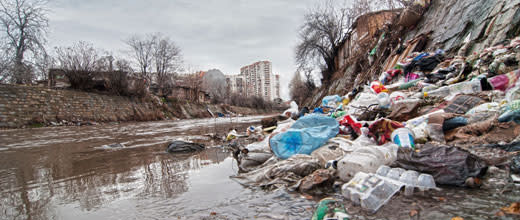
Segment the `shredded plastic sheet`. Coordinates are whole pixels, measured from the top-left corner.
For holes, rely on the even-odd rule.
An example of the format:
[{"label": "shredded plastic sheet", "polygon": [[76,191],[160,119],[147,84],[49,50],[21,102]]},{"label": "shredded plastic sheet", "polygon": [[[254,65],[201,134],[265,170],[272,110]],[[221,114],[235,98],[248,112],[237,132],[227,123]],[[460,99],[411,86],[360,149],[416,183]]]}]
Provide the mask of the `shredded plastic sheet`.
[{"label": "shredded plastic sheet", "polygon": [[310,175],[316,170],[322,167],[317,159],[307,155],[295,155],[286,160],[281,160],[275,157],[271,158],[255,170],[230,177],[241,184],[248,186],[255,186],[267,189],[274,189],[284,187],[297,187],[298,182],[306,176]]}]

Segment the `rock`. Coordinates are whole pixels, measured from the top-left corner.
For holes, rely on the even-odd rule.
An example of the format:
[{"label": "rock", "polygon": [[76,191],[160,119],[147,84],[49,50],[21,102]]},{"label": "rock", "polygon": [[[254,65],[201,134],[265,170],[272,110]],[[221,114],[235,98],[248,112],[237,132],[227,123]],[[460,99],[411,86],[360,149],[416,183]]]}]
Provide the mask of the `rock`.
[{"label": "rock", "polygon": [[205,149],[205,148],[204,144],[195,143],[191,142],[181,141],[174,141],[170,143],[167,148],[167,152],[172,153],[177,153],[194,152],[201,151]]},{"label": "rock", "polygon": [[278,115],[278,116],[269,117],[267,118],[263,118],[261,121],[262,128],[267,128],[275,126],[277,126],[277,122],[280,121],[286,120],[288,118],[282,115]]}]

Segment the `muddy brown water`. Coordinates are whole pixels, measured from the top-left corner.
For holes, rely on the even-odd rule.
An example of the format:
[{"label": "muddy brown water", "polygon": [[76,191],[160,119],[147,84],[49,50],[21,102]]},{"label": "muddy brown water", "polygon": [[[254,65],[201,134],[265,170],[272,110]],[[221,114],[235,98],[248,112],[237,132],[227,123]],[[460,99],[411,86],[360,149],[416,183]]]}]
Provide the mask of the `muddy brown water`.
[{"label": "muddy brown water", "polygon": [[[243,132],[249,125],[257,125],[263,116],[254,116],[231,119],[204,119],[173,121],[121,123],[79,127],[53,127],[33,129],[0,130],[0,219],[309,219],[318,200],[326,196],[334,196],[341,198],[338,194],[311,197],[279,190],[271,192],[241,186],[228,177],[237,173],[237,165],[224,148],[218,147],[221,143],[210,138],[207,134],[217,132],[223,136],[232,126]],[[496,219],[495,214],[500,208],[520,199],[519,189],[514,188],[504,193],[499,193],[504,187],[499,187],[503,177],[490,179],[488,183],[499,182],[483,189],[448,188],[407,197],[397,195],[375,215],[370,215],[345,200],[345,204],[354,219],[448,219],[459,216],[469,219]],[[212,147],[198,153],[176,155],[165,153],[167,142],[179,139],[205,143]],[[102,147],[114,143],[123,143],[124,148]]]}]

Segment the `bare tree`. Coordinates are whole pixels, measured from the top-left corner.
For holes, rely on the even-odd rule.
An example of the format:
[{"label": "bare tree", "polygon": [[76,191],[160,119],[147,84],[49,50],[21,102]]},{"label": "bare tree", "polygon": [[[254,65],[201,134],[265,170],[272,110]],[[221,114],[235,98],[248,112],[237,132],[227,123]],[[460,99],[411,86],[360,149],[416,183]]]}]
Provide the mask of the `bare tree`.
[{"label": "bare tree", "polygon": [[136,35],[127,40],[126,43],[131,49],[131,55],[133,59],[139,67],[140,72],[149,82],[156,81],[159,88],[160,93],[167,92],[162,90],[169,89],[172,85],[175,75],[180,69],[182,61],[180,48],[169,38],[164,36],[160,33],[148,34],[144,37]]},{"label": "bare tree", "polygon": [[327,82],[336,70],[334,59],[343,41],[347,38],[348,30],[354,20],[353,15],[349,14],[352,11],[344,9],[336,9],[334,6],[332,1],[327,1],[323,4],[318,6],[305,15],[305,20],[299,33],[300,42],[296,48],[296,61],[299,66],[302,67],[312,64],[318,65],[322,67],[322,80]]},{"label": "bare tree", "polygon": [[149,83],[152,79],[151,74],[153,59],[153,45],[155,40],[151,35],[145,38],[137,35],[134,35],[125,42],[131,49],[130,54],[132,58],[137,64],[139,68],[139,73],[142,77],[146,78]]},{"label": "bare tree", "polygon": [[117,59],[115,62],[115,70],[125,72],[132,73],[134,72],[131,66],[131,62],[125,59]]},{"label": "bare tree", "polygon": [[297,46],[295,52],[296,63],[302,68],[308,66],[318,66],[321,68],[322,82],[328,82],[336,70],[334,58],[345,40],[349,37],[352,25],[359,16],[372,11],[379,10],[399,8],[411,5],[414,0],[376,0],[372,1],[366,0],[355,0],[351,2],[349,7],[339,7],[329,0],[317,6],[305,15],[304,19],[304,23],[301,27],[299,34],[300,42]]},{"label": "bare tree", "polygon": [[170,90],[173,85],[173,80],[176,74],[180,70],[181,64],[181,50],[170,38],[162,36],[163,35],[159,33],[154,35],[155,41],[153,45],[153,55],[155,68],[155,72],[157,83],[161,92],[167,93],[169,92],[164,90]]},{"label": "bare tree", "polygon": [[312,92],[316,87],[316,85],[314,81],[314,78],[312,73],[313,69],[311,68],[302,68],[303,73],[305,78],[304,79],[304,83],[307,88],[307,90]]},{"label": "bare tree", "polygon": [[82,71],[91,72],[96,70],[99,63],[100,52],[94,48],[92,44],[84,41],[80,41],[68,47],[55,47],[57,66],[65,70],[74,71]]},{"label": "bare tree", "polygon": [[300,73],[297,71],[292,78],[289,86],[291,99],[293,100],[300,105],[301,105],[310,92],[301,77]]},{"label": "bare tree", "polygon": [[54,57],[53,57],[47,53],[42,54],[44,55],[38,56],[37,55],[36,60],[34,64],[34,73],[36,78],[40,80],[47,80],[48,78],[48,70],[54,66],[55,65],[55,61]]},{"label": "bare tree", "polygon": [[47,0],[0,0],[0,20],[4,34],[1,42],[5,44],[8,53],[10,57],[9,65],[12,67],[10,80],[18,84],[29,83],[33,80],[32,65],[27,60],[27,52],[30,52],[33,57],[37,55],[46,55],[44,45],[46,42],[46,30],[48,26],[47,9]]}]

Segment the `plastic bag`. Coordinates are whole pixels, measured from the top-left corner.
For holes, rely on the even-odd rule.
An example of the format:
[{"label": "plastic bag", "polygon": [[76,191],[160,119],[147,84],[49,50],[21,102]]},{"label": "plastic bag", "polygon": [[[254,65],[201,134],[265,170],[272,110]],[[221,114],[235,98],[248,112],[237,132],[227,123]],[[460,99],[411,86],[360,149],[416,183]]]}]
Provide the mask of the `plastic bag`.
[{"label": "plastic bag", "polygon": [[342,98],[338,95],[334,95],[330,96],[325,96],[322,100],[322,106],[332,106],[332,104],[336,105],[337,102],[341,102],[342,100]]},{"label": "plastic bag", "polygon": [[345,126],[351,129],[355,132],[356,135],[360,135],[361,134],[361,130],[362,124],[358,122],[349,115],[347,115],[343,117],[343,118],[339,123],[340,125]]},{"label": "plastic bag", "polygon": [[339,132],[339,124],[335,119],[315,114],[311,114],[303,117],[298,120],[285,132],[274,135],[270,140],[270,146],[274,154],[281,159],[286,159],[296,154],[310,154],[325,143],[331,138],[336,136]]},{"label": "plastic bag", "polygon": [[248,186],[257,186],[269,189],[273,189],[281,187],[288,187],[298,183],[302,178],[313,173],[313,172],[321,167],[318,160],[307,155],[296,155],[286,160],[280,161],[274,157],[268,160],[256,169],[246,173],[241,173],[235,176],[231,176],[231,178],[241,184]]},{"label": "plastic bag", "polygon": [[328,142],[325,145],[317,149],[311,153],[311,156],[318,159],[320,162],[320,164],[325,165],[328,161],[333,160],[337,160],[343,157],[347,152],[346,152],[336,143],[332,142]]},{"label": "plastic bag", "polygon": [[[283,115],[287,115],[290,117],[292,117],[297,116],[299,112],[298,110],[298,106],[296,102],[295,101],[291,101],[290,106],[290,108],[284,111],[283,114]],[[291,115],[288,115],[289,113]]]},{"label": "plastic bag", "polygon": [[437,184],[447,185],[464,186],[467,178],[474,177],[481,177],[487,172],[487,166],[485,162],[479,158],[465,150],[456,147],[436,146],[430,143],[426,143],[418,152],[403,148],[399,148],[397,158],[395,165],[402,168],[430,174],[433,176]]}]

